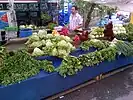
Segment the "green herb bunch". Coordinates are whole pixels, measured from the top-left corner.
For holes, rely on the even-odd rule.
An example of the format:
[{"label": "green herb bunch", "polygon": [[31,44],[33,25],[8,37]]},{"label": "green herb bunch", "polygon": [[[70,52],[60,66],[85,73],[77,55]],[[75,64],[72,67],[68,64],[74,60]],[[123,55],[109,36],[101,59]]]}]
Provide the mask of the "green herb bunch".
[{"label": "green herb bunch", "polygon": [[133,56],[133,44],[129,42],[125,42],[120,40],[118,41],[117,41],[116,45],[118,53],[122,53],[124,56]]},{"label": "green herb bunch", "polygon": [[57,67],[57,73],[58,71],[60,75],[66,77],[68,75],[73,75],[77,74],[77,72],[82,70],[83,66],[82,66],[80,61],[79,61],[77,57],[72,56],[68,56],[64,58],[62,62],[62,63],[58,69]]},{"label": "green herb bunch", "polygon": [[21,81],[29,78],[39,73],[41,68],[47,72],[52,72],[54,71],[54,67],[53,67],[51,62],[45,60],[43,61],[38,61],[34,59],[29,55],[28,54],[25,50],[20,50],[16,52],[11,52],[5,56],[2,64],[0,67],[0,85],[7,85],[17,83]]},{"label": "green herb bunch", "polygon": [[115,59],[116,55],[117,52],[115,47],[108,47],[108,48],[98,51],[93,52],[83,55],[80,56],[79,59],[81,62],[83,66],[93,66],[98,64],[106,60],[111,61]]},{"label": "green herb bunch", "polygon": [[129,23],[129,24],[124,26],[126,30],[127,35],[126,40],[131,41],[133,41],[133,24]]}]

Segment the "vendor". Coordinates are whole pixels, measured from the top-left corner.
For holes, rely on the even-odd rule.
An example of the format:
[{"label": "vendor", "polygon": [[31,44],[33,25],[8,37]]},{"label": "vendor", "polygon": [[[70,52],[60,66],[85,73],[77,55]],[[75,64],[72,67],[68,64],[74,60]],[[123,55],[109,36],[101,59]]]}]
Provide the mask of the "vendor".
[{"label": "vendor", "polygon": [[69,23],[68,27],[70,31],[74,31],[80,28],[82,28],[83,24],[83,19],[79,13],[78,14],[78,10],[77,6],[72,6],[71,11],[70,20],[69,18]]}]

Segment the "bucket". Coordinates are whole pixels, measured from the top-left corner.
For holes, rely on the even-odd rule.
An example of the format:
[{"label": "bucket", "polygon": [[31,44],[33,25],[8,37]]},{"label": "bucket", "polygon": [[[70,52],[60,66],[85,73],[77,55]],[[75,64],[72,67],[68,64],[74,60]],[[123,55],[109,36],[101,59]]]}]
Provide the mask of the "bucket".
[{"label": "bucket", "polygon": [[19,36],[20,38],[27,37],[31,36],[32,34],[32,29],[27,29],[29,28],[25,29],[21,29],[20,32]]}]

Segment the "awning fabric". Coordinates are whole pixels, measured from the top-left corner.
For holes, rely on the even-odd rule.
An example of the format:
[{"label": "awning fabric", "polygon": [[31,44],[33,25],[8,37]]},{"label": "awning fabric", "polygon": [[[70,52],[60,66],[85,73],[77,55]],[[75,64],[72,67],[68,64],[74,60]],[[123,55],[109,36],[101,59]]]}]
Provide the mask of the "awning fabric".
[{"label": "awning fabric", "polygon": [[106,5],[108,6],[117,7],[119,8],[119,10],[131,12],[133,12],[133,0],[83,0],[86,1],[93,2]]},{"label": "awning fabric", "polygon": [[[39,1],[40,0],[14,0],[14,3],[35,3]],[[9,0],[0,0],[0,3],[9,3]]]}]

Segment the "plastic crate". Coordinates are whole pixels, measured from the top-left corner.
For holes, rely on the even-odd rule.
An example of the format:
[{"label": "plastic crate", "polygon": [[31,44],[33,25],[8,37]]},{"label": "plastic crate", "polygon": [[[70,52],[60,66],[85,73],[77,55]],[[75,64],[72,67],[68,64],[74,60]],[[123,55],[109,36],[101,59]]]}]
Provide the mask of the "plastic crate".
[{"label": "plastic crate", "polygon": [[32,29],[27,29],[29,28],[25,29],[21,29],[20,32],[19,36],[20,38],[27,37],[31,36],[33,32],[32,33]]}]

